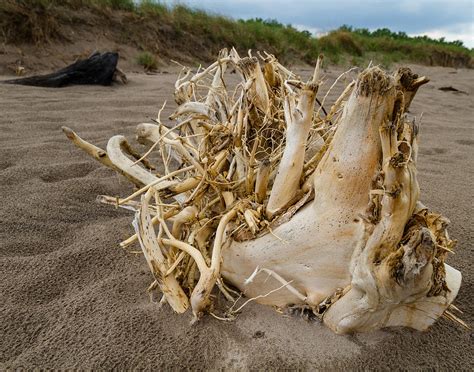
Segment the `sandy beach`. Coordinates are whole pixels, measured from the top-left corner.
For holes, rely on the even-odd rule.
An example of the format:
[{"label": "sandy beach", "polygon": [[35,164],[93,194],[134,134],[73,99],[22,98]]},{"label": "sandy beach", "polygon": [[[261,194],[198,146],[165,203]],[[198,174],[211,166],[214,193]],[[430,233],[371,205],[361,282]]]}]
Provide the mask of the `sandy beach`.
[{"label": "sandy beach", "polygon": [[[407,329],[393,329],[349,336],[335,335],[322,324],[278,313],[273,308],[251,303],[234,322],[223,322],[208,316],[194,326],[188,325],[192,314],[175,315],[167,305],[160,309],[149,299],[146,289],[152,279],[143,256],[119,248],[118,243],[132,233],[130,212],[98,204],[95,200],[98,194],[127,196],[132,190],[128,182],[75,148],[62,133],[61,126],[68,126],[89,141],[104,148],[108,138],[115,134],[123,134],[131,140],[137,124],[155,117],[164,100],[171,102],[176,75],[172,72],[153,75],[129,74],[129,85],[115,85],[111,87],[76,86],[59,89],[38,88],[0,84],[0,191],[2,198],[0,213],[0,293],[0,369],[34,368],[71,369],[251,369],[410,369],[471,370],[474,363],[474,333],[442,318],[427,332],[422,333]],[[463,282],[455,304],[465,312],[460,318],[474,326],[473,214],[474,186],[474,70],[435,67],[411,66],[414,71],[428,76],[432,81],[419,91],[411,107],[411,114],[422,117],[418,171],[423,203],[451,219],[450,235],[459,241],[455,254],[449,257],[448,262],[463,273]],[[326,73],[329,86],[342,70],[330,67]],[[437,88],[451,86],[464,92],[441,91]],[[165,114],[172,111],[174,102]]]}]

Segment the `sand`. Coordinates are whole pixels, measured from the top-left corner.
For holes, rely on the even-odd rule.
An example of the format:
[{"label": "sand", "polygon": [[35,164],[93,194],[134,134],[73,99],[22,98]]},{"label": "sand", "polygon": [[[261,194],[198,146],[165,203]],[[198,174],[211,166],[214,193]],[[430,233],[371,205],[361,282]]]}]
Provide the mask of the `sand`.
[{"label": "sand", "polygon": [[[130,213],[95,203],[97,194],[126,196],[132,190],[126,181],[88,157],[68,142],[60,129],[63,124],[70,127],[92,142],[102,146],[110,136],[120,133],[132,138],[135,125],[154,117],[163,100],[171,98],[175,74],[144,75],[132,74],[128,86],[99,87],[89,86],[52,89],[0,85],[0,239],[1,292],[0,309],[0,369],[32,368],[125,369],[189,368],[194,369],[374,369],[471,369],[474,361],[473,334],[442,318],[428,332],[422,333],[406,329],[393,329],[349,336],[338,336],[317,322],[309,323],[298,317],[281,315],[271,308],[256,304],[249,304],[235,322],[222,322],[207,316],[196,326],[189,326],[190,314],[176,315],[166,306],[161,309],[151,302],[145,290],[152,280],[143,257],[118,248],[118,243],[132,232]],[[463,319],[473,325],[474,303],[472,257],[473,220],[472,216],[474,143],[473,119],[474,71],[414,66],[414,70],[430,76],[432,82],[420,90],[412,106],[412,114],[423,114],[418,171],[423,203],[451,218],[451,235],[460,241],[455,253],[447,261],[463,273],[463,283],[455,304],[465,311]],[[469,94],[443,92],[436,89],[448,84]],[[328,77],[338,76],[336,69],[329,69]]]}]

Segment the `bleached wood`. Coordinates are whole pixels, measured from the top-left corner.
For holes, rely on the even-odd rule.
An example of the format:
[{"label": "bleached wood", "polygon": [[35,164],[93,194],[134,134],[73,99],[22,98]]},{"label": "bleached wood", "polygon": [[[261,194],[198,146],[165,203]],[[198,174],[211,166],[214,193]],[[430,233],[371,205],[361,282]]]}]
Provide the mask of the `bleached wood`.
[{"label": "bleached wood", "polygon": [[[135,235],[120,244],[127,247],[138,239],[155,280],[150,288],[160,287],[168,303],[179,313],[191,305],[195,321],[211,309],[211,293],[216,284],[228,300],[234,300],[222,278],[241,290],[249,298],[238,310],[251,301],[282,307],[290,305],[309,308],[337,333],[362,332],[388,326],[407,326],[424,331],[440,316],[465,324],[449,311],[461,283],[461,273],[445,264],[447,254],[453,251],[455,243],[448,235],[446,218],[429,210],[419,202],[419,188],[416,173],[418,126],[405,115],[417,90],[429,80],[404,69],[391,76],[377,67],[366,68],[355,82],[349,83],[324,118],[314,114],[315,98],[319,84],[322,58],[318,59],[311,81],[304,83],[269,54],[258,54],[264,64],[251,55],[242,58],[234,50],[221,52],[217,62],[193,75],[188,70],[176,83],[175,100],[178,107],[172,118],[179,118],[177,125],[164,127],[160,118],[161,109],[155,124],[142,123],[137,128],[137,141],[152,145],[141,157],[121,135],[109,139],[106,152],[81,139],[68,128],[64,132],[74,144],[105,165],[122,173],[141,189],[126,198],[101,197],[108,204],[120,203],[136,212]],[[224,82],[227,65],[235,67],[241,79],[232,94]],[[155,168],[148,156],[155,150],[159,151],[165,175],[157,176],[150,171]],[[227,312],[228,319],[234,318],[235,304]]]}]

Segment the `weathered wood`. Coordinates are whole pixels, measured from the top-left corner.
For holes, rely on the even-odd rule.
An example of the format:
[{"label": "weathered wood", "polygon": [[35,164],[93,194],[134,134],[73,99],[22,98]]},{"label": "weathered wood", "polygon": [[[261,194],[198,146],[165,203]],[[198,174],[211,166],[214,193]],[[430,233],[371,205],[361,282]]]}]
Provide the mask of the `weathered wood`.
[{"label": "weathered wood", "polygon": [[102,53],[96,52],[84,60],[79,60],[53,73],[3,81],[3,83],[33,86],[58,88],[70,85],[102,85],[106,86],[111,85],[114,80],[117,73],[120,79],[125,83],[126,77],[121,71],[117,69],[117,65],[119,57],[118,53],[108,52]]},{"label": "weathered wood", "polygon": [[[139,157],[125,146],[125,137],[112,137],[107,148],[108,158],[99,156],[99,161],[146,185],[118,203],[130,202],[146,191],[136,218],[136,235],[123,242],[123,247],[138,239],[149,262],[148,241],[162,264],[150,268],[172,308],[184,310],[189,302],[195,321],[212,308],[212,290],[216,284],[228,299],[232,297],[222,283],[222,277],[251,298],[239,307],[235,304],[225,314],[230,319],[250,300],[281,307],[293,305],[310,309],[337,333],[361,332],[388,326],[408,326],[423,331],[447,310],[459,290],[462,274],[444,263],[455,244],[446,231],[449,220],[421,205],[416,171],[418,126],[405,115],[417,89],[429,80],[403,68],[393,76],[374,66],[360,73],[356,82],[349,84],[324,118],[313,115],[319,79],[320,58],[312,79],[306,84],[278,63],[273,56],[263,57],[265,73],[261,71],[260,62],[250,54],[241,59],[235,50],[223,53],[218,61],[192,77],[187,73],[177,81],[175,99],[179,107],[171,118],[179,120],[171,129],[162,125],[159,113],[155,124],[140,124],[137,129],[137,141],[153,145],[140,160],[155,150],[162,159],[167,185],[126,156]],[[224,64],[234,65],[242,80],[229,95],[223,77]],[[74,143],[96,158],[99,151],[69,137]],[[207,88],[207,97],[201,94],[202,88]]]}]

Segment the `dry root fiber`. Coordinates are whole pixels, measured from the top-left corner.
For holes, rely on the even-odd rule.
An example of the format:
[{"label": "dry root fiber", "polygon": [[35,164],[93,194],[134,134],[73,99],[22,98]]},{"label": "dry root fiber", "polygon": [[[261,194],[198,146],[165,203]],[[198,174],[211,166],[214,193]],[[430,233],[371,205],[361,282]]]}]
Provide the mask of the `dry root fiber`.
[{"label": "dry root fiber", "polygon": [[[447,234],[448,219],[430,211],[420,203],[416,169],[418,125],[405,114],[418,88],[429,80],[403,68],[392,76],[375,67],[367,68],[349,85],[328,111],[315,103],[321,79],[322,56],[318,61],[312,77],[307,83],[284,67],[270,54],[240,57],[235,50],[223,50],[215,63],[194,73],[185,68],[176,81],[174,98],[178,106],[170,118],[177,123],[171,127],[163,125],[160,112],[155,122],[137,125],[136,140],[150,147],[143,156],[134,151],[123,136],[114,136],[109,140],[106,151],[89,144],[68,128],[63,129],[70,140],[97,160],[125,176],[137,187],[137,191],[124,199],[101,195],[100,201],[133,210],[135,235],[120,244],[125,248],[138,241],[154,278],[150,290],[160,288],[165,301],[179,314],[191,307],[195,321],[212,309],[212,291],[216,285],[230,301],[237,294],[224,284],[229,282],[252,300],[281,307],[295,306],[310,310],[338,333],[370,330],[390,326],[407,326],[424,330],[443,314],[450,319],[458,319],[448,308],[458,292],[461,280],[461,273],[444,263],[455,244]],[[235,69],[241,78],[232,90],[227,83],[226,69]],[[150,159],[161,158],[164,174],[158,174]],[[234,304],[225,315],[227,319],[241,309]]]}]

